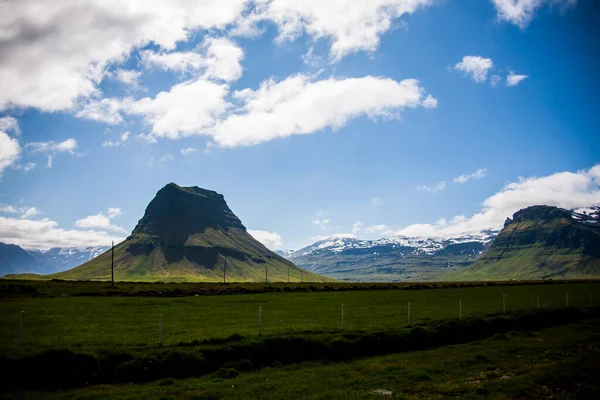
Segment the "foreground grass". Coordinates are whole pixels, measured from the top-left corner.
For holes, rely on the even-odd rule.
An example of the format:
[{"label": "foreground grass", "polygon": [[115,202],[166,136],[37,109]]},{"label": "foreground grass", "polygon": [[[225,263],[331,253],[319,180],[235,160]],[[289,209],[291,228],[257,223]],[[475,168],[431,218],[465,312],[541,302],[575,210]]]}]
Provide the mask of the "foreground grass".
[{"label": "foreground grass", "polygon": [[480,341],[430,350],[363,359],[351,362],[335,363],[310,362],[286,366],[274,366],[251,372],[239,372],[230,368],[204,377],[179,380],[167,379],[144,384],[101,385],[69,391],[48,393],[29,391],[6,394],[6,398],[47,399],[89,399],[112,398],[141,399],[153,398],[168,399],[176,398],[187,399],[272,399],[295,398],[311,399],[348,398],[375,398],[373,391],[383,389],[391,391],[394,398],[413,399],[429,398],[494,399],[600,399],[600,364],[597,360],[600,355],[600,320],[589,320],[531,333],[511,332]]},{"label": "foreground grass", "polygon": [[543,286],[495,287],[412,291],[374,291],[331,293],[271,293],[254,295],[171,298],[115,298],[77,297],[17,299],[0,303],[0,351],[7,354],[18,347],[18,333],[20,310],[25,310],[24,352],[35,352],[51,348],[95,349],[100,348],[123,348],[156,346],[158,341],[158,316],[163,313],[163,344],[167,346],[183,341],[223,338],[235,334],[250,336],[257,335],[257,307],[263,307],[263,335],[310,330],[329,331],[339,329],[341,303],[345,304],[345,330],[378,330],[393,329],[406,325],[407,319],[406,303],[411,300],[411,323],[458,317],[459,300],[463,301],[463,316],[483,315],[502,311],[502,294],[506,294],[507,311],[536,308],[536,294],[539,293],[541,308],[556,308],[566,306],[565,292],[570,292],[570,305],[575,307],[588,305],[590,292],[600,299],[600,284],[559,285]]},{"label": "foreground grass", "polygon": [[[235,334],[250,337],[258,335],[258,307],[263,309],[263,335],[289,334],[296,332],[338,332],[341,324],[341,304],[345,305],[345,332],[360,331],[366,332],[394,330],[407,325],[407,303],[411,301],[411,324],[459,317],[459,301],[462,301],[462,317],[482,316],[502,312],[502,295],[506,294],[506,311],[535,309],[538,293],[541,309],[566,307],[566,292],[571,307],[587,307],[590,303],[590,295],[600,302],[600,283],[563,284],[503,286],[426,290],[389,290],[295,293],[268,293],[228,296],[155,297],[9,297],[0,302],[0,355],[17,356],[32,354],[51,349],[70,349],[76,351],[122,350],[135,353],[158,347],[159,314],[163,315],[163,347],[175,346],[180,343],[213,338],[225,338]],[[23,346],[19,348],[20,311],[24,309]]]}]

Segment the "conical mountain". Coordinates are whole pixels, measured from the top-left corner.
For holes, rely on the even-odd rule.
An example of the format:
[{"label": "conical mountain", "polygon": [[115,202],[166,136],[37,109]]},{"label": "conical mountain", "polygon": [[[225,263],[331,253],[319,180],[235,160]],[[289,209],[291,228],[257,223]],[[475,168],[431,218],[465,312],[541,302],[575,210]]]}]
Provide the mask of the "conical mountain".
[{"label": "conical mountain", "polygon": [[587,213],[580,213],[552,206],[538,205],[519,210],[510,218],[506,220],[504,227],[489,247],[476,262],[458,272],[445,275],[442,279],[457,280],[492,280],[560,278],[600,278],[600,218],[597,210]]},{"label": "conical mountain", "polygon": [[[238,217],[230,210],[222,194],[197,187],[183,187],[170,183],[158,191],[130,236],[124,241],[116,246],[114,254],[115,280],[128,281],[206,281],[223,282],[225,267],[227,282],[244,282],[287,281],[289,271],[290,281],[315,281],[319,275],[305,271],[268,249],[250,235]],[[78,267],[52,276],[64,279],[78,279],[109,280],[111,276],[111,250]]]}]

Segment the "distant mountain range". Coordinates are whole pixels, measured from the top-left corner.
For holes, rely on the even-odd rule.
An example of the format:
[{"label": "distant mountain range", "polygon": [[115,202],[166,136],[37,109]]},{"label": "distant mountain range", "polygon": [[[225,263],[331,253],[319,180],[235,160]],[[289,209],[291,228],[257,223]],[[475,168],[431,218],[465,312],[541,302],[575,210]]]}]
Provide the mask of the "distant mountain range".
[{"label": "distant mountain range", "polygon": [[375,240],[363,240],[346,237],[332,237],[318,242],[294,252],[288,251],[280,253],[296,264],[311,271],[341,280],[364,281],[382,281],[431,280],[448,268],[467,266],[476,260],[491,242],[497,232],[490,231],[475,235],[467,235],[450,238],[415,238],[400,236]]},{"label": "distant mountain range", "polygon": [[17,245],[0,243],[0,277],[7,274],[24,273],[49,274],[64,271],[82,264],[107,251],[110,247],[90,247],[82,249],[72,248],[53,248],[46,250],[26,250]]}]

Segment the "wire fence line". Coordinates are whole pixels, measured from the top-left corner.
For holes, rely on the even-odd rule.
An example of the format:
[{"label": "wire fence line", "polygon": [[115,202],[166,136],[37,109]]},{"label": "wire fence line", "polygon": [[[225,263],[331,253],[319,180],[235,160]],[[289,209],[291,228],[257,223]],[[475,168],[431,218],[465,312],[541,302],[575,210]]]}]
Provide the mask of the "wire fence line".
[{"label": "wire fence line", "polygon": [[[0,353],[8,353],[12,351],[35,351],[51,348],[72,348],[141,347],[169,345],[213,338],[223,338],[236,334],[247,336],[258,336],[267,334],[311,331],[364,331],[396,329],[427,321],[452,318],[461,319],[468,317],[511,312],[515,310],[567,307],[593,307],[593,293],[574,293],[569,300],[569,292],[565,291],[562,296],[558,292],[546,298],[538,292],[529,293],[527,304],[522,298],[512,301],[510,294],[503,293],[494,300],[488,298],[482,306],[480,299],[458,298],[444,301],[436,307],[425,301],[410,300],[389,305],[380,304],[340,303],[336,306],[331,301],[325,308],[317,309],[290,305],[282,309],[280,305],[270,306],[268,300],[256,302],[232,313],[204,312],[197,310],[191,316],[177,309],[177,304],[166,307],[152,307],[151,311],[143,308],[129,310],[99,309],[94,312],[57,312],[47,315],[44,310],[33,310],[30,314],[26,307],[18,311],[17,317],[12,319],[13,329],[3,329]],[[195,301],[193,297],[183,301]]]}]

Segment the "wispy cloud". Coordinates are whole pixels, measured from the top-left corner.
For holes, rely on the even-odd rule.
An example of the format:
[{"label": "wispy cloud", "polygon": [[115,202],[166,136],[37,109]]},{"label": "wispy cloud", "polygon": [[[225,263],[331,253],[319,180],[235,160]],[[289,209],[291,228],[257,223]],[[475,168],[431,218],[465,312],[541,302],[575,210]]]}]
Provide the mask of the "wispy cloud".
[{"label": "wispy cloud", "polygon": [[487,169],[485,168],[481,168],[483,169],[479,169],[472,173],[467,175],[460,175],[452,180],[456,183],[463,184],[467,182],[472,179],[478,180],[486,176],[487,174]]}]

